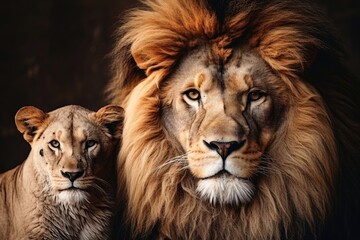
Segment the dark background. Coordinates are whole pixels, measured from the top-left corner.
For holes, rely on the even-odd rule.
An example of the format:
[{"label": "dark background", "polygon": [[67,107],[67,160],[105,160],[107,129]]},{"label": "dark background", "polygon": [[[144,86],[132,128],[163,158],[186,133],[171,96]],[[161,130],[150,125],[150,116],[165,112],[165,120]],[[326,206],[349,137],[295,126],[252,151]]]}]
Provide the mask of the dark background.
[{"label": "dark background", "polygon": [[[46,111],[50,111],[62,106],[70,104],[77,104],[95,110],[106,104],[103,90],[110,77],[109,66],[110,62],[107,56],[111,50],[114,43],[114,32],[121,16],[125,10],[136,5],[136,1],[116,0],[38,0],[32,1],[4,0],[0,6],[0,102],[1,106],[0,119],[0,172],[6,171],[26,159],[30,148],[16,128],[14,122],[14,116],[18,109],[26,105],[33,105]],[[330,20],[338,29],[347,51],[349,67],[359,76],[360,72],[360,0],[316,0],[328,15]]]}]

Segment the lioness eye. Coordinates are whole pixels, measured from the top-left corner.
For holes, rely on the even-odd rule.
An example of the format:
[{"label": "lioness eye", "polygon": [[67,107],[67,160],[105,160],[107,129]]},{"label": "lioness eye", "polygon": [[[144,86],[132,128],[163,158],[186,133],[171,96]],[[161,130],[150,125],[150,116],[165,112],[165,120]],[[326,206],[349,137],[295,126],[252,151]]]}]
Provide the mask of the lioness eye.
[{"label": "lioness eye", "polygon": [[248,100],[251,101],[256,101],[262,98],[265,94],[263,91],[259,90],[255,90],[251,92],[248,95]]},{"label": "lioness eye", "polygon": [[88,148],[89,148],[95,145],[97,142],[93,140],[87,140],[85,143],[85,147]]},{"label": "lioness eye", "polygon": [[60,146],[60,145],[59,141],[55,140],[51,140],[53,141],[50,141],[50,145],[55,148],[59,148]]},{"label": "lioness eye", "polygon": [[194,89],[191,89],[186,91],[183,93],[187,96],[186,97],[193,101],[198,101],[200,98],[200,92],[198,90]]}]

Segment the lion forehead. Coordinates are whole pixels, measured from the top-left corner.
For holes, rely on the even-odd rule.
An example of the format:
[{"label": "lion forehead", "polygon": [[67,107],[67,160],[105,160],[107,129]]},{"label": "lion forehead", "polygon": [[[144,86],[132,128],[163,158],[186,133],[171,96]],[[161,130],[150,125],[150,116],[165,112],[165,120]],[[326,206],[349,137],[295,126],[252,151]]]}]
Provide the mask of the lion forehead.
[{"label": "lion forehead", "polygon": [[174,87],[179,90],[179,87],[188,87],[192,86],[206,89],[212,87],[215,82],[222,84],[227,84],[228,89],[234,89],[242,91],[246,91],[253,86],[252,79],[255,78],[262,78],[270,74],[270,68],[260,56],[256,52],[239,47],[234,49],[232,55],[226,60],[220,58],[207,47],[203,47],[193,50],[181,59],[178,67],[164,82],[172,82],[177,85]]}]

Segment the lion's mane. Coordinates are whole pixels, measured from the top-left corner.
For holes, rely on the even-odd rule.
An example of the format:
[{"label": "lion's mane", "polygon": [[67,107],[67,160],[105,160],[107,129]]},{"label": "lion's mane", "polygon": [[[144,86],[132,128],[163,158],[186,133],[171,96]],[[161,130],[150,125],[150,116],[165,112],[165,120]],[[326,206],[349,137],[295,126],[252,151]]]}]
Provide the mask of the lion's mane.
[{"label": "lion's mane", "polygon": [[[122,147],[118,160],[119,186],[119,205],[123,206],[122,224],[129,230],[133,237],[147,237],[161,234],[174,239],[211,239],[259,239],[300,238],[308,230],[315,234],[323,227],[323,223],[331,224],[329,217],[336,219],[343,210],[341,206],[345,199],[358,197],[355,189],[359,179],[350,170],[358,167],[359,151],[359,100],[359,86],[348,74],[342,63],[343,52],[328,23],[312,4],[296,1],[243,1],[147,0],[145,8],[131,11],[118,32],[118,41],[113,53],[113,63],[114,77],[108,88],[112,102],[122,105],[126,110]],[[232,206],[218,207],[200,200],[195,193],[191,174],[180,170],[183,166],[172,164],[164,165],[168,160],[182,153],[166,132],[161,121],[161,100],[159,94],[162,82],[176,67],[183,54],[204,43],[211,44],[221,58],[226,58],[235,44],[241,44],[256,50],[287,86],[292,100],[289,104],[290,111],[286,114],[283,126],[267,151],[274,170],[259,181],[257,196],[249,204],[238,207]]]}]

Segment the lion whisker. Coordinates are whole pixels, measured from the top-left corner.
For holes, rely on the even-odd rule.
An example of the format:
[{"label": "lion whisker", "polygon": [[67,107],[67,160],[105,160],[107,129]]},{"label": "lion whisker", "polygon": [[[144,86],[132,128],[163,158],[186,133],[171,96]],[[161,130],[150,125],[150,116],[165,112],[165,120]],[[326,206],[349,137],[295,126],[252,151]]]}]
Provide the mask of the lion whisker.
[{"label": "lion whisker", "polygon": [[183,166],[178,170],[183,171],[189,169],[189,166],[187,165]]},{"label": "lion whisker", "polygon": [[182,167],[179,169],[183,170],[188,168],[187,161],[187,157],[190,152],[191,151],[189,151],[185,153],[174,157],[169,159],[155,169],[155,171],[158,171],[164,168],[169,166],[170,165],[177,164],[175,165],[179,165]]}]

